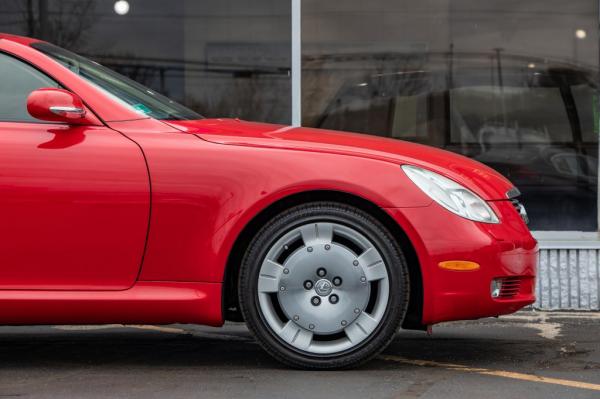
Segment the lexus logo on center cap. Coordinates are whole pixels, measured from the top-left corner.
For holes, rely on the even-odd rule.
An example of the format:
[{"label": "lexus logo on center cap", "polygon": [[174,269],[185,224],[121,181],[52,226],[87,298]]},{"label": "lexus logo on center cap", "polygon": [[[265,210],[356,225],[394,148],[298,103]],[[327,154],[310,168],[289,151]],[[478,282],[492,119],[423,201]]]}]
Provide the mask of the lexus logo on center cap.
[{"label": "lexus logo on center cap", "polygon": [[332,290],[333,286],[331,282],[329,280],[325,279],[321,279],[316,282],[314,288],[315,286],[315,291],[318,295],[322,296],[326,296],[330,294]]}]

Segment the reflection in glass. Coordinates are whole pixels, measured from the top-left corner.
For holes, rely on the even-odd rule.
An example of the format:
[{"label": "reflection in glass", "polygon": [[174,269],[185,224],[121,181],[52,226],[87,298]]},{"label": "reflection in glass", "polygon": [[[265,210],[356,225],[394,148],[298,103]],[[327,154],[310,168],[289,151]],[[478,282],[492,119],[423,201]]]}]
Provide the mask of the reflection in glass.
[{"label": "reflection in glass", "polygon": [[[334,5],[308,0],[303,4],[303,121],[305,125],[373,134],[429,144],[468,156],[492,167],[507,177],[521,190],[534,230],[576,230],[593,231],[597,229],[598,148],[598,36],[589,30],[584,40],[575,36],[568,14],[573,13],[581,24],[586,24],[584,11],[597,10],[597,2],[564,3],[553,1],[551,9],[562,15],[542,13],[531,19],[531,10],[549,8],[548,2],[530,0],[519,3],[460,1],[430,1],[421,4],[377,0],[366,6],[356,1]],[[539,51],[550,51],[552,56],[541,56]],[[325,36],[310,33],[325,32]]]}]

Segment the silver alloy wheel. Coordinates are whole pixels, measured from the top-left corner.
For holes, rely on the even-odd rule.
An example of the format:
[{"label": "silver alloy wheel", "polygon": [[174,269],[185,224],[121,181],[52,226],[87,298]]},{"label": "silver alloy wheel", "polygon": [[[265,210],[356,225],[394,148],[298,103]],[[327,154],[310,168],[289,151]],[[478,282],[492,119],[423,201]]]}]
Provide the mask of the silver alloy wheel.
[{"label": "silver alloy wheel", "polygon": [[386,311],[389,295],[389,277],[383,258],[372,242],[355,229],[337,223],[320,222],[306,224],[292,229],[271,246],[261,266],[258,281],[258,295],[260,310],[269,327],[284,341],[296,349],[318,355],[333,354],[353,348],[370,336],[380,323]]}]

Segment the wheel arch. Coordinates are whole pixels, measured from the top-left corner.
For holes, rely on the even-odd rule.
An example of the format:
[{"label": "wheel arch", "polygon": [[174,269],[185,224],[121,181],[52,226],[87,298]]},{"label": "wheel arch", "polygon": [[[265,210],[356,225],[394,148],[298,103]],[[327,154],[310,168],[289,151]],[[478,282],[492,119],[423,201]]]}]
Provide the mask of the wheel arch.
[{"label": "wheel arch", "polygon": [[397,222],[388,214],[374,203],[362,197],[346,192],[330,190],[316,190],[291,194],[274,202],[256,214],[243,228],[235,240],[227,259],[223,282],[222,299],[223,313],[225,320],[234,321],[243,321],[239,310],[238,283],[240,264],[249,244],[261,227],[277,214],[294,206],[309,202],[324,201],[329,201],[352,205],[368,213],[379,221],[391,232],[403,251],[407,261],[409,271],[410,289],[409,305],[402,327],[410,329],[426,329],[421,323],[423,308],[423,284],[421,268],[415,249],[408,236]]}]

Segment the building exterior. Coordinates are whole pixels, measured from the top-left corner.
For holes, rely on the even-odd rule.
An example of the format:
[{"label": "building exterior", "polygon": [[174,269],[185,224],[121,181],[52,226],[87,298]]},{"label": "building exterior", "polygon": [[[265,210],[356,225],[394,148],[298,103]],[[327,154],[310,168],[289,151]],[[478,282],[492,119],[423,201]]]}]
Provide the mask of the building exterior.
[{"label": "building exterior", "polygon": [[228,116],[252,120],[361,132],[429,144],[469,156],[497,169],[517,185],[530,216],[532,229],[540,242],[541,251],[537,306],[546,309],[579,309],[600,310],[600,252],[598,200],[599,73],[599,0],[419,0],[346,0],[335,2],[312,0],[208,0],[204,1],[182,0],[5,0],[0,11],[0,31],[42,38],[85,55],[115,69],[209,117]]}]

